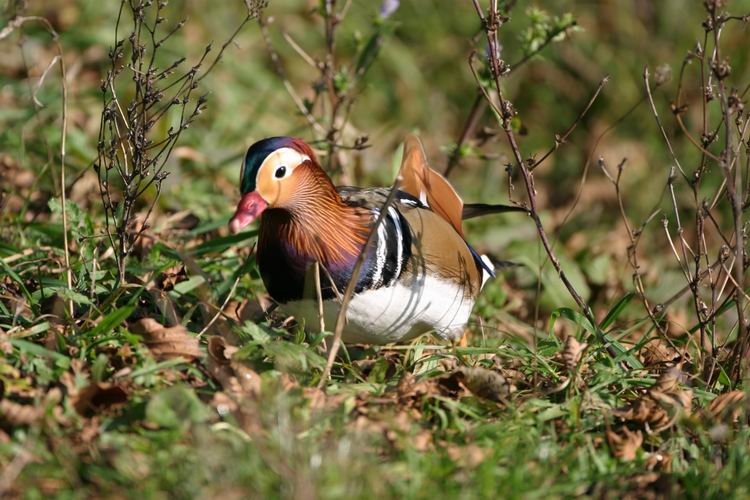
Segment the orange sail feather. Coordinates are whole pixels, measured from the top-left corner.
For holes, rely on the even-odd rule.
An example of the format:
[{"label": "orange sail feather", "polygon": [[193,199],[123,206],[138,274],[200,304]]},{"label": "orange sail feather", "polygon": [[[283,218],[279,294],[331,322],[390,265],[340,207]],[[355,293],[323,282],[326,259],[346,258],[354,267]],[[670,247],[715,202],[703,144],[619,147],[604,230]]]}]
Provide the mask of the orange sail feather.
[{"label": "orange sail feather", "polygon": [[463,202],[461,198],[447,180],[429,166],[420,140],[414,135],[409,134],[405,140],[403,156],[399,174],[400,189],[417,198],[450,223],[463,238],[462,222]]}]

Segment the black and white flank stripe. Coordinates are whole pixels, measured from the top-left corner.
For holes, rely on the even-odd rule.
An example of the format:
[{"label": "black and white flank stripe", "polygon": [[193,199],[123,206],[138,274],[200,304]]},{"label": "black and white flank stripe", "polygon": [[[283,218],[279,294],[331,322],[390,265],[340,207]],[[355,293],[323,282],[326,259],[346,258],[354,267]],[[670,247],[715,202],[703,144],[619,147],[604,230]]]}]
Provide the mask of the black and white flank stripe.
[{"label": "black and white flank stripe", "polygon": [[[370,289],[393,286],[404,270],[411,255],[411,234],[408,224],[401,213],[393,206],[388,209],[387,214],[377,231],[377,237],[375,243],[374,255],[369,259],[368,279],[365,288]],[[381,209],[373,209],[373,221],[378,218]]]}]

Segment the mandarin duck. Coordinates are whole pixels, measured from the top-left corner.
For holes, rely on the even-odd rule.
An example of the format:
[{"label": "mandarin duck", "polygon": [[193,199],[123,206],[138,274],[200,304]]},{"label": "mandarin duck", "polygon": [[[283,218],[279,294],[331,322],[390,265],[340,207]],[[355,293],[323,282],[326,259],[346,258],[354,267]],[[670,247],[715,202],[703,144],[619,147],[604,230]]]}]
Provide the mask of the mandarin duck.
[{"label": "mandarin duck", "polygon": [[[461,219],[492,213],[524,210],[502,205],[464,204],[447,180],[429,167],[419,139],[410,135],[405,143],[397,193],[368,246],[348,308],[342,336],[343,342],[382,344],[409,340],[430,331],[447,340],[456,341],[462,337],[475,301],[486,280],[494,275],[494,267],[486,256],[480,256],[464,239]],[[272,137],[257,142],[248,149],[241,168],[241,199],[230,222],[231,231],[236,233],[260,217],[256,257],[262,279],[269,294],[285,312],[304,322],[306,329],[320,330],[320,301],[322,297],[324,324],[332,326],[336,321],[343,292],[351,279],[356,262],[389,194],[389,188],[336,187],[319,164],[312,149],[303,140],[287,137]]]}]

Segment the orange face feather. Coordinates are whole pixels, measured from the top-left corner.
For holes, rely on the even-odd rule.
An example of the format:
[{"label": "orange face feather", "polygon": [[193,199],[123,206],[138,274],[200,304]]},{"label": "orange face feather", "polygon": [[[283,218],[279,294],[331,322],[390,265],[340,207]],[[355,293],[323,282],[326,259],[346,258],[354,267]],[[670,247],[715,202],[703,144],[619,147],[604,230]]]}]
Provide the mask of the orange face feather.
[{"label": "orange face feather", "polygon": [[[253,189],[244,193],[230,224],[231,230],[236,233],[251,223],[265,212],[267,221],[262,221],[259,248],[269,238],[281,238],[293,247],[298,254],[306,256],[325,265],[358,254],[366,238],[370,216],[364,211],[355,210],[343,204],[333,184],[318,164],[313,151],[300,140],[290,139],[280,143],[280,139],[273,138],[271,143],[281,145],[258,158],[252,158],[258,165],[243,168],[242,185]],[[245,179],[246,175],[254,175],[254,179]]]}]

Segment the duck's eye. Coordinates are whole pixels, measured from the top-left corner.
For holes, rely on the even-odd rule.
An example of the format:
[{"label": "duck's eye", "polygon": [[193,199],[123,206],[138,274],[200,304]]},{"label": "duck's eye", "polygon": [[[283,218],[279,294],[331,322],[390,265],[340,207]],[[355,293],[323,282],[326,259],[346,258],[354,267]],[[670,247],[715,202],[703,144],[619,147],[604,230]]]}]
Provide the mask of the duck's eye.
[{"label": "duck's eye", "polygon": [[286,173],[286,167],[284,166],[279,166],[276,170],[274,174],[275,178],[279,179],[284,177]]}]

